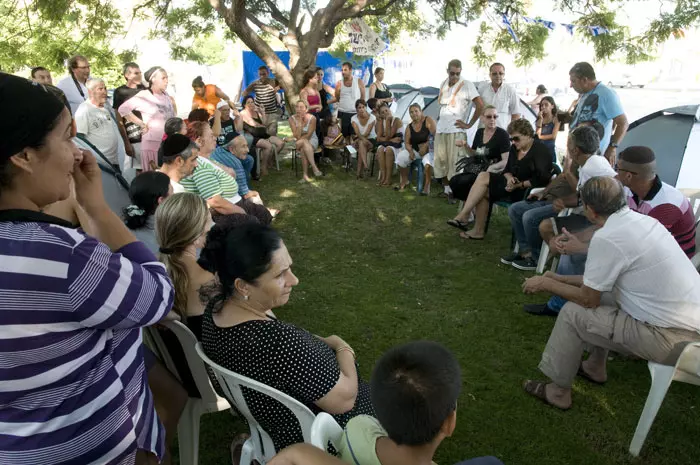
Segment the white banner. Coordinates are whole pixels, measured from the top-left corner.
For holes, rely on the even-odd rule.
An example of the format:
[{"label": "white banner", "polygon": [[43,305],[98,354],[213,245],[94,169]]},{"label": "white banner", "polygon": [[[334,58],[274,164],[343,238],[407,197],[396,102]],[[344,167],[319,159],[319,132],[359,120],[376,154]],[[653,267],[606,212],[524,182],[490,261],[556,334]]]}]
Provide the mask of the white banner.
[{"label": "white banner", "polygon": [[379,54],[386,50],[387,45],[381,37],[373,30],[372,30],[362,18],[354,18],[346,24],[346,31],[348,32],[352,53],[363,56],[374,56]]}]

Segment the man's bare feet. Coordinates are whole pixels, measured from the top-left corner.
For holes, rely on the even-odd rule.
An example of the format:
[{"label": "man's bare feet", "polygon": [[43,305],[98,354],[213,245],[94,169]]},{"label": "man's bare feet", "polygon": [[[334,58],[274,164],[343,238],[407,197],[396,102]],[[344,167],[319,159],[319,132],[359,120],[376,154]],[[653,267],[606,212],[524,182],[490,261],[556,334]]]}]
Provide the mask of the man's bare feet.
[{"label": "man's bare feet", "polygon": [[581,367],[579,372],[583,372],[582,376],[590,380],[595,383],[602,384],[607,381],[607,374],[605,368],[601,368],[599,364],[592,363],[588,360],[581,362]]},{"label": "man's bare feet", "polygon": [[523,387],[527,393],[541,400],[546,403],[562,410],[566,410],[570,409],[572,404],[571,395],[571,390],[559,387],[553,383],[547,383],[539,381],[527,380],[523,385]]}]

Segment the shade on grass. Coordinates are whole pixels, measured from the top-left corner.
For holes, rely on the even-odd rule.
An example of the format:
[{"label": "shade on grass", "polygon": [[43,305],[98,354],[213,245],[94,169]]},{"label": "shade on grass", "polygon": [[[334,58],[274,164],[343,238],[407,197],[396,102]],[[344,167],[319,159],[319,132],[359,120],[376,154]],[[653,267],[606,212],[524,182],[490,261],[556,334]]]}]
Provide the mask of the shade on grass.
[{"label": "shade on grass", "polygon": [[[633,461],[627,451],[651,383],[645,362],[613,360],[609,363],[609,381],[603,388],[577,379],[574,385],[574,406],[568,413],[555,410],[526,395],[520,386],[524,378],[542,378],[536,368],[554,322],[551,318],[529,316],[521,311],[522,304],[544,301],[545,296],[524,296],[519,286],[528,274],[499,263],[499,256],[507,251],[511,228],[504,210],[495,210],[487,240],[467,242],[444,222],[456,213],[456,207],[433,197],[427,198],[375,186],[373,181],[356,181],[354,176],[335,166],[325,178],[312,184],[298,184],[288,161],[276,172],[251,187],[261,192],[266,205],[284,210],[274,224],[284,239],[294,261],[293,270],[300,280],[287,305],[276,310],[278,317],[320,335],[338,334],[356,350],[362,378],[368,379],[374,363],[387,348],[409,340],[426,339],[442,342],[458,356],[463,372],[463,388],[458,407],[456,434],[442,444],[435,459],[439,465],[450,465],[462,459],[482,455],[495,455],[508,464],[558,465],[567,464],[697,464],[700,460],[700,390],[696,387],[673,383],[639,459]],[[245,432],[243,424],[225,413],[203,416],[199,463],[206,465],[230,464],[229,445],[235,433]]]}]

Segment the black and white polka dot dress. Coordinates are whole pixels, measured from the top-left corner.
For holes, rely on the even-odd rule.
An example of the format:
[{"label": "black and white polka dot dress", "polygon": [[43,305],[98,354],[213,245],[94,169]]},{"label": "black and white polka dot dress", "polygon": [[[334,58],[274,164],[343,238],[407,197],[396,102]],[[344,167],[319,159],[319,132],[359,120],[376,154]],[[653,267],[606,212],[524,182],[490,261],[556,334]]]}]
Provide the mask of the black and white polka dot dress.
[{"label": "black and white polka dot dress", "polygon": [[[336,384],[340,374],[335,351],[310,333],[291,324],[275,320],[253,320],[227,328],[216,327],[210,314],[204,314],[202,342],[205,353],[216,363],[223,367],[272,387],[296,399],[307,406],[314,413],[321,412],[314,402],[325,396]],[[262,427],[271,437],[278,451],[294,443],[303,442],[303,436],[295,416],[279,402],[257,392],[243,388],[243,394],[250,411]],[[370,400],[370,386],[358,378],[359,383],[357,400],[353,409],[347,413],[333,416],[342,427],[352,418],[360,414],[375,415]]]}]

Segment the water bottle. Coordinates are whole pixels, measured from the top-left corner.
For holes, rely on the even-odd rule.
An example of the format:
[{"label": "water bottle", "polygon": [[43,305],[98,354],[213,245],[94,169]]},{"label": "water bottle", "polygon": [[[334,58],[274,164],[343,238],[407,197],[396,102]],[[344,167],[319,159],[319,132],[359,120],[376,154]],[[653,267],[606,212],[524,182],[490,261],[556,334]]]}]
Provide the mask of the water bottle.
[{"label": "water bottle", "polygon": [[429,153],[434,153],[434,136],[432,135],[430,135],[428,140],[429,148]]}]

